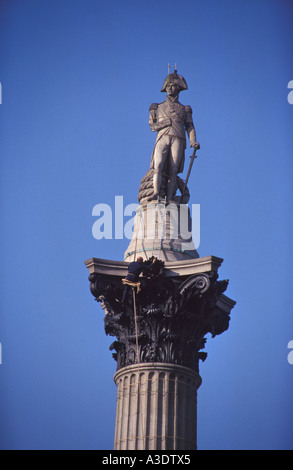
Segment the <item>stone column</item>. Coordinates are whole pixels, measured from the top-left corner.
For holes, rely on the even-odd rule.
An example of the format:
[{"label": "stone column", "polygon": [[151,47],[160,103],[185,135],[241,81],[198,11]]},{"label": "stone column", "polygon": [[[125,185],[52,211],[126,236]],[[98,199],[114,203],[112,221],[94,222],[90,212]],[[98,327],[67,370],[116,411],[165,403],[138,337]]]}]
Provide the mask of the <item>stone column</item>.
[{"label": "stone column", "polygon": [[85,262],[89,270],[90,291],[105,311],[104,324],[106,334],[115,338],[110,347],[114,358],[117,362],[117,371],[114,377],[117,387],[117,403],[115,441],[115,450],[196,450],[197,390],[202,382],[199,373],[199,362],[206,359],[207,353],[203,351],[208,333],[214,337],[228,330],[231,310],[236,303],[223,294],[227,287],[229,280],[219,280],[217,271],[222,261],[219,257],[206,257],[197,259],[168,262],[157,261],[148,273],[139,292],[132,291],[132,286],[122,303],[124,287],[122,280],[127,274],[128,263],[93,258]]},{"label": "stone column", "polygon": [[186,367],[173,364],[151,363],[141,363],[122,368],[115,374],[114,379],[117,386],[117,404],[114,450],[196,450],[197,395],[197,390],[202,382],[199,374]]}]

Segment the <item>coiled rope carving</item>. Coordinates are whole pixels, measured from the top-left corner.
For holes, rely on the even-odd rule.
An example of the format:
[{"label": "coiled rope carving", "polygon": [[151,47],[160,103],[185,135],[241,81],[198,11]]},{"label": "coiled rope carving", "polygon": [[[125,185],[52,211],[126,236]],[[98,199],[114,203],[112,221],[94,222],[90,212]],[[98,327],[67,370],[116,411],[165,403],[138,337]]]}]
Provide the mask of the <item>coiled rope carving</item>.
[{"label": "coiled rope carving", "polygon": [[[153,184],[153,180],[154,170],[150,168],[142,179],[139,188],[138,200],[141,205],[152,199],[154,193]],[[177,186],[180,192],[181,192],[181,196],[173,196],[172,201],[179,202],[183,204],[187,204],[190,198],[190,194],[187,187],[184,188],[185,183],[183,179],[181,179],[177,174]],[[162,180],[159,197],[164,198],[167,193],[168,175],[163,173]],[[184,190],[184,194],[182,195],[183,190]]]}]

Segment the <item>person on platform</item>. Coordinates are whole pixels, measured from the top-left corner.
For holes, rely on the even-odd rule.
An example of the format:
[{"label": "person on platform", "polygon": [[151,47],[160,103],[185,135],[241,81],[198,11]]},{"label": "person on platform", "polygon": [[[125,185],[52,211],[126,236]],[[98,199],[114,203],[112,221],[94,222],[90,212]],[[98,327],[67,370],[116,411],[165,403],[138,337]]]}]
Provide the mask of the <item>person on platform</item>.
[{"label": "person on platform", "polygon": [[[139,256],[136,261],[131,262],[128,267],[128,273],[125,279],[130,282],[135,283],[139,282],[139,277],[141,273],[146,274],[150,269],[152,265],[156,260],[156,258],[155,257],[150,265],[145,265],[143,262],[143,258]],[[127,296],[128,290],[130,286],[129,284],[126,284],[124,290],[122,299],[122,303],[124,304]]]}]

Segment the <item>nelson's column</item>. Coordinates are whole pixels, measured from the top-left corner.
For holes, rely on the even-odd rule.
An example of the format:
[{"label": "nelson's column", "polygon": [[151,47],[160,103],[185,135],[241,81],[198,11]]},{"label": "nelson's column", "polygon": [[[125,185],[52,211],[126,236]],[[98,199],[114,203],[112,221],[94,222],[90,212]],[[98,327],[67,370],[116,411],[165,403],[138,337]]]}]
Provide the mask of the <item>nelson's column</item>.
[{"label": "nelson's column", "polygon": [[[207,353],[203,351],[208,332],[214,337],[228,330],[231,310],[236,303],[224,294],[228,284],[228,280],[218,280],[218,270],[223,260],[214,256],[199,257],[191,236],[191,218],[188,206],[190,196],[187,184],[196,152],[200,147],[197,141],[191,107],[181,104],[178,99],[180,92],[187,89],[186,81],[175,69],[174,73],[168,73],[161,91],[167,93],[166,100],[159,104],[151,104],[149,112],[149,124],[152,131],[157,132],[150,168],[142,179],[138,191],[138,206],[135,217],[133,235],[122,261],[92,258],[84,262],[89,271],[90,291],[105,311],[105,333],[116,338],[110,347],[117,362],[117,370],[114,377],[117,388],[117,400],[114,450],[137,449],[146,450],[191,450],[197,447],[197,390],[202,382],[199,373],[199,362],[206,359]],[[193,151],[185,181],[177,175],[183,172],[186,134]]]}]

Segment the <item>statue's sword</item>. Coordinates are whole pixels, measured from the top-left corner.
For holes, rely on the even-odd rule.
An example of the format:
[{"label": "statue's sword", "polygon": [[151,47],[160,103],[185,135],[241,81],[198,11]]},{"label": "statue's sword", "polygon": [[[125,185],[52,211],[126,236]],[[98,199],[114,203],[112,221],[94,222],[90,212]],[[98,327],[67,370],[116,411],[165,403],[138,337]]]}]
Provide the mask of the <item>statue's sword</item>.
[{"label": "statue's sword", "polygon": [[199,144],[198,146],[194,147],[193,153],[190,157],[191,161],[190,162],[189,167],[186,178],[184,186],[181,197],[180,202],[181,203],[183,199],[185,191],[190,175],[194,161],[195,158],[197,158],[196,151],[196,150],[200,148]]}]

